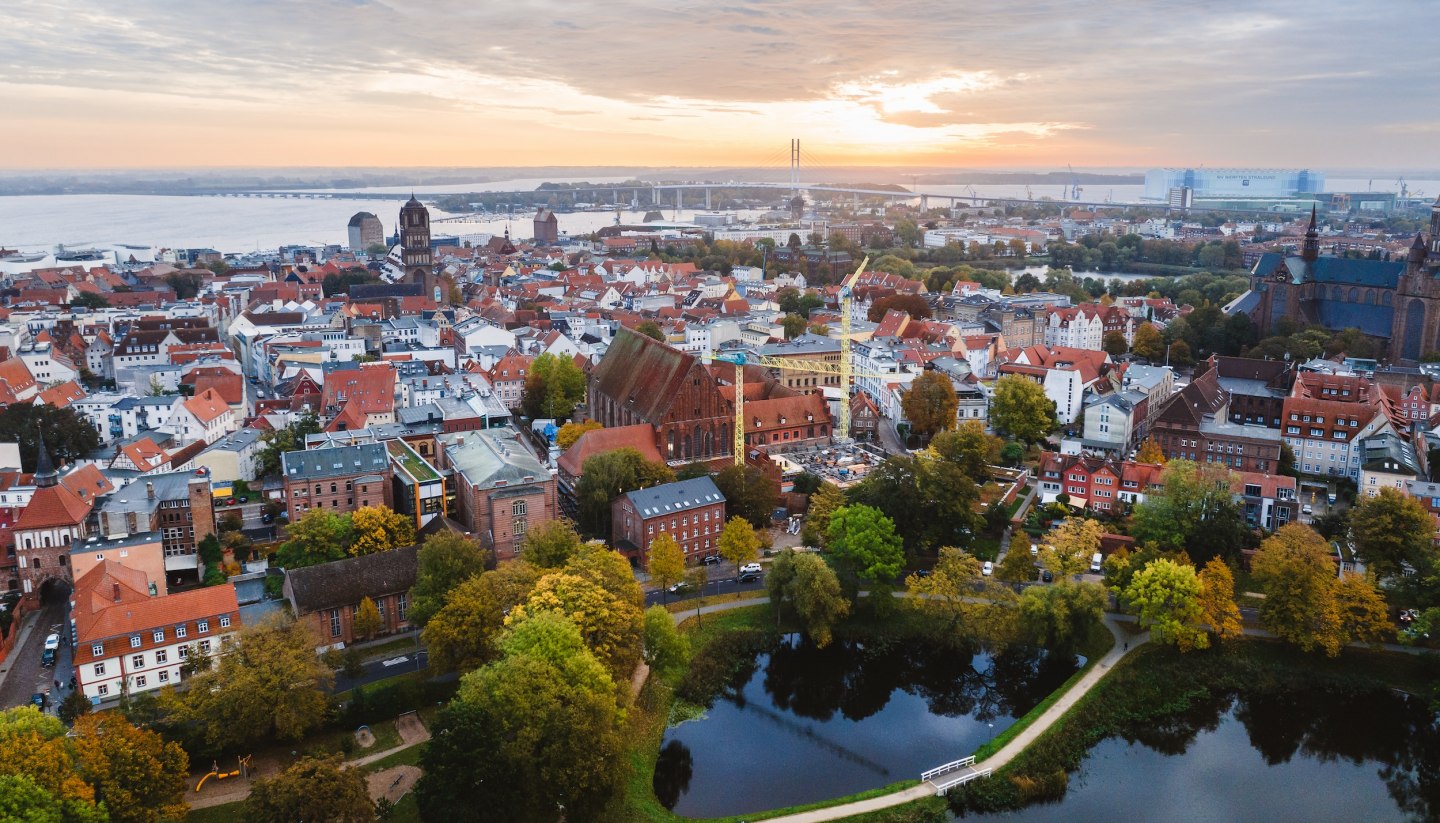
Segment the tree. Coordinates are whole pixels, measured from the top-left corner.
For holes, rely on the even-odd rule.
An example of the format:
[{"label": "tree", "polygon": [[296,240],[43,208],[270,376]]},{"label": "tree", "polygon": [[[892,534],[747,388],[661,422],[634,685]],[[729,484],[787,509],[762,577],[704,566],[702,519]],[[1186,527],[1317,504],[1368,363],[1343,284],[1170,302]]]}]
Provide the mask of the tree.
[{"label": "tree", "polygon": [[318,434],[321,430],[318,418],[313,412],[307,412],[293,419],[288,426],[265,432],[261,437],[262,446],[257,456],[257,476],[264,477],[277,473],[281,467],[281,455],[287,452],[306,450],[306,437],[311,434]]},{"label": "tree", "polygon": [[663,599],[668,593],[668,589],[682,580],[685,572],[685,558],[682,550],[678,543],[669,532],[662,531],[650,543],[647,560],[647,567],[651,580],[661,589]]},{"label": "tree", "polygon": [[1104,588],[1097,584],[1062,580],[1053,585],[1027,587],[1020,598],[1020,613],[1022,622],[1029,630],[1036,643],[1051,649],[1067,649],[1084,639],[1090,627],[1102,618],[1106,600]]},{"label": "tree", "polygon": [[1131,534],[1141,543],[1152,542],[1166,549],[1184,549],[1197,563],[1218,555],[1234,557],[1251,542],[1251,533],[1233,500],[1231,490],[1235,477],[1229,468],[1220,464],[1197,463],[1179,459],[1169,461],[1165,466],[1162,491],[1149,494],[1144,502],[1136,506],[1132,522]]},{"label": "tree", "polygon": [[785,338],[788,340],[793,339],[801,335],[805,332],[807,326],[807,322],[805,318],[799,315],[793,314],[785,314],[781,320],[781,324]]},{"label": "tree", "polygon": [[369,795],[362,770],[342,768],[341,757],[335,756],[327,758],[305,757],[272,778],[255,780],[244,804],[244,819],[258,823],[292,823],[299,820],[308,823],[367,823],[376,820],[376,808]]},{"label": "tree", "polygon": [[383,628],[382,620],[377,607],[373,599],[367,596],[360,601],[352,622],[352,629],[355,636],[368,640],[377,635]]},{"label": "tree", "polygon": [[880,322],[889,311],[900,311],[909,314],[913,319],[920,320],[927,319],[933,316],[933,312],[929,303],[924,296],[917,294],[895,294],[877,299],[870,307],[867,314],[867,319],[874,324]]},{"label": "tree", "polygon": [[567,450],[575,444],[585,433],[603,428],[602,424],[593,420],[587,420],[579,423],[568,422],[561,426],[556,435],[556,447],[563,451]]},{"label": "tree", "polygon": [[218,657],[218,665],[199,671],[188,679],[188,688],[184,692],[165,691],[160,702],[169,713],[169,724],[194,731],[210,748],[225,749],[269,739],[298,740],[325,721],[327,702],[326,690],[333,683],[333,673],[315,653],[315,640],[306,626],[292,620],[273,619],[244,628],[234,648]]},{"label": "tree", "polygon": [[520,556],[535,567],[543,569],[554,569],[563,567],[577,554],[583,544],[583,540],[572,522],[562,517],[538,525],[528,531],[521,546]]},{"label": "tree", "polygon": [[522,399],[522,409],[527,417],[560,419],[568,416],[585,398],[585,376],[571,358],[545,353],[537,357],[531,365],[526,377]]},{"label": "tree", "polygon": [[802,540],[806,545],[821,546],[827,538],[830,518],[835,510],[845,505],[845,496],[838,487],[826,481],[810,498],[805,520],[802,530]]},{"label": "tree", "polygon": [[589,534],[608,540],[611,535],[610,509],[612,500],[626,492],[674,481],[674,475],[665,464],[646,461],[635,449],[627,447],[600,453],[587,458],[582,466],[582,475],[576,486],[579,526]]},{"label": "tree", "polygon": [[927,553],[942,545],[966,546],[983,522],[976,513],[979,491],[977,480],[966,475],[960,466],[929,449],[915,456],[901,455],[889,457],[871,471],[863,481],[849,490],[849,501],[874,507],[893,520],[906,545],[912,552]]},{"label": "tree", "polygon": [[80,292],[71,302],[71,306],[92,309],[106,308],[110,306],[110,301],[104,295],[97,292]]},{"label": "tree", "polygon": [[447,595],[443,606],[425,625],[421,636],[429,650],[432,665],[441,671],[468,671],[495,659],[497,652],[494,641],[503,630],[506,614],[526,601],[543,572],[521,558],[460,582]]},{"label": "tree", "polygon": [[1112,356],[1118,356],[1123,354],[1127,351],[1129,347],[1123,332],[1116,330],[1104,333],[1102,341],[1102,349]]},{"label": "tree", "polygon": [[578,628],[588,647],[609,669],[617,679],[627,678],[640,656],[643,616],[638,604],[617,598],[595,581],[564,571],[546,575],[538,581],[525,602],[513,608],[505,619],[507,626],[539,612],[554,612],[569,618]]},{"label": "tree", "polygon": [[1362,642],[1376,646],[1395,639],[1395,633],[1384,598],[1370,581],[1358,574],[1346,572],[1335,582],[1334,589],[1342,643]]},{"label": "tree", "polygon": [[662,606],[656,605],[647,609],[644,614],[644,658],[647,665],[662,678],[668,678],[681,671],[689,661],[690,649],[688,639],[679,633],[672,615]]},{"label": "tree", "polygon": [[0,820],[11,821],[15,823],[107,823],[109,818],[105,811],[89,803],[71,798],[63,799],[53,794],[28,775],[18,774],[2,774],[0,778]]},{"label": "tree", "polygon": [[644,320],[634,328],[636,332],[661,342],[665,341],[664,329],[654,320]]},{"label": "tree", "polygon": [[1006,375],[996,382],[992,400],[990,418],[992,423],[997,429],[1023,441],[1038,442],[1044,439],[1056,425],[1054,403],[1048,398],[1040,385],[1020,375]]},{"label": "tree", "polygon": [[1338,655],[1341,645],[1341,621],[1334,595],[1335,568],[1330,558],[1330,550],[1324,539],[1306,526],[1292,523],[1283,527],[1262,543],[1252,562],[1252,572],[1265,597],[1260,604],[1260,620],[1265,628],[1307,652],[1319,646],[1331,657]]},{"label": "tree", "polygon": [[178,743],[166,741],[158,732],[137,728],[115,712],[85,715],[76,722],[72,742],[76,773],[95,788],[96,798],[107,810],[112,823],[154,823],[183,820],[187,809],[184,799],[189,762],[188,756]]},{"label": "tree", "polygon": [[91,711],[92,707],[91,702],[82,691],[77,689],[69,693],[60,703],[57,709],[57,715],[64,724],[73,726],[78,719]]},{"label": "tree", "polygon": [[1035,580],[1037,576],[1035,561],[1029,550],[1030,544],[1028,535],[1024,531],[1017,529],[1014,533],[1006,553],[994,570],[994,574],[999,580],[1012,583],[1021,583]]},{"label": "tree", "polygon": [[713,477],[716,486],[725,497],[727,512],[744,518],[754,527],[758,529],[767,527],[779,501],[778,488],[775,482],[761,470],[753,466],[728,465]]},{"label": "tree", "polygon": [[803,625],[806,633],[818,647],[823,648],[831,642],[834,626],[850,613],[850,601],[844,597],[839,581],[834,571],[817,554],[796,554],[793,558],[793,572],[788,582],[788,597]]},{"label": "tree", "polygon": [[902,409],[913,430],[926,437],[955,427],[958,402],[953,385],[948,376],[939,371],[927,370],[913,381],[902,397]]},{"label": "tree", "polygon": [[[987,630],[993,627],[987,616],[994,606],[993,601],[1004,601],[1008,597],[1013,600],[1013,595],[1006,587],[987,585],[988,581],[981,575],[981,563],[977,558],[958,548],[946,547],[940,549],[938,561],[929,576],[911,575],[906,581],[911,607],[930,616],[940,624],[942,634],[949,636],[959,632],[969,632],[977,636],[1000,636]],[[986,599],[977,599],[981,594]]]},{"label": "tree", "polygon": [[989,475],[989,467],[999,462],[1004,442],[1001,438],[986,433],[984,424],[977,420],[969,420],[962,423],[954,430],[939,433],[930,441],[930,448],[940,457],[956,465],[970,478],[978,483]]},{"label": "tree", "polygon": [[412,519],[382,505],[362,507],[351,514],[351,526],[352,540],[348,549],[352,557],[393,550],[397,548],[415,545],[415,524]]},{"label": "tree", "polygon": [[72,408],[60,408],[48,403],[36,405],[29,402],[15,402],[0,410],[0,441],[15,443],[19,445],[21,468],[29,473],[35,470],[41,434],[55,465],[72,463],[99,448],[100,440],[94,426]]},{"label": "tree", "polygon": [[831,557],[847,579],[847,584],[853,587],[861,581],[874,585],[888,584],[899,574],[904,562],[904,554],[901,538],[895,534],[893,521],[876,508],[864,505],[850,505],[835,510],[831,516],[827,534]]},{"label": "tree", "polygon": [[738,567],[757,559],[760,546],[760,540],[751,524],[743,518],[736,516],[727,521],[717,541],[718,553],[724,558],[734,563]]},{"label": "tree", "polygon": [[607,693],[576,683],[547,661],[523,654],[506,657],[463,677],[459,695],[439,716],[433,737],[420,756],[423,775],[416,789],[421,819],[465,823],[500,820],[522,823],[554,823],[562,805],[566,819],[594,820],[611,798],[625,762],[620,713],[613,688]]},{"label": "tree", "polygon": [[1440,555],[1433,542],[1435,526],[1432,516],[1418,500],[1392,488],[1382,488],[1375,497],[1361,497],[1350,511],[1350,532],[1354,540],[1357,553],[1379,580],[1393,584],[1405,582],[1407,565],[1415,579],[1424,580],[1440,569]]},{"label": "tree", "polygon": [[1181,368],[1187,367],[1193,364],[1193,357],[1190,345],[1184,339],[1176,340],[1171,344],[1168,356],[1169,364]]},{"label": "tree", "polygon": [[514,621],[500,637],[498,643],[502,658],[526,657],[543,662],[554,668],[569,682],[599,693],[615,694],[615,681],[598,659],[591,653],[574,622],[565,616],[554,612],[536,612]]},{"label": "tree", "polygon": [[1094,554],[1100,551],[1103,530],[1098,521],[1081,518],[1069,518],[1049,536],[1048,542],[1039,553],[1041,564],[1058,578],[1069,578],[1085,572],[1090,566]]},{"label": "tree", "polygon": [[1134,461],[1141,463],[1158,464],[1162,465],[1166,463],[1167,459],[1158,444],[1152,437],[1146,439],[1141,443]]},{"label": "tree", "polygon": [[285,569],[294,569],[342,559],[348,556],[353,536],[350,517],[322,508],[315,508],[310,510],[286,527],[286,542],[282,544],[276,554],[278,563]]},{"label": "tree", "polygon": [[1144,358],[1152,362],[1160,360],[1164,355],[1164,345],[1161,333],[1153,324],[1146,322],[1138,325],[1133,335],[1132,352],[1138,357]]},{"label": "tree", "polygon": [[1201,585],[1193,567],[1166,559],[1159,559],[1149,563],[1133,575],[1123,594],[1125,601],[1138,612],[1141,626],[1149,629],[1154,640],[1161,643],[1174,644],[1183,652],[1209,647],[1209,637],[1201,626],[1204,615],[1200,603]]},{"label": "tree", "polygon": [[411,604],[406,616],[409,622],[422,628],[442,608],[449,593],[460,584],[484,572],[491,558],[490,552],[481,546],[479,542],[464,535],[448,531],[442,531],[428,536],[418,550],[416,580],[411,590]]},{"label": "tree", "polygon": [[1218,556],[1210,560],[1198,575],[1200,585],[1199,604],[1203,622],[1220,641],[1236,639],[1243,635],[1242,617],[1235,599],[1235,586],[1233,574],[1228,566]]}]

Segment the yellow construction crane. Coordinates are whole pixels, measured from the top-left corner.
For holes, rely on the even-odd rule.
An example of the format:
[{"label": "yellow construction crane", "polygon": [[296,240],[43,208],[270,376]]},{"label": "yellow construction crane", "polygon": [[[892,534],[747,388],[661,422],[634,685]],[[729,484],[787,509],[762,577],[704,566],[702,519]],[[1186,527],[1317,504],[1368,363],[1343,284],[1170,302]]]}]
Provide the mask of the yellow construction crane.
[{"label": "yellow construction crane", "polygon": [[710,359],[733,364],[735,368],[735,418],[732,449],[736,465],[743,465],[746,451],[744,405],[744,366],[751,363],[775,369],[822,374],[839,375],[841,392],[838,424],[835,429],[836,438],[842,442],[850,438],[850,390],[854,376],[889,378],[895,375],[853,369],[850,354],[852,287],[868,265],[868,256],[862,262],[859,268],[842,283],[839,294],[841,317],[840,359],[838,363],[822,361],[757,355],[746,352],[732,352],[713,355]]}]

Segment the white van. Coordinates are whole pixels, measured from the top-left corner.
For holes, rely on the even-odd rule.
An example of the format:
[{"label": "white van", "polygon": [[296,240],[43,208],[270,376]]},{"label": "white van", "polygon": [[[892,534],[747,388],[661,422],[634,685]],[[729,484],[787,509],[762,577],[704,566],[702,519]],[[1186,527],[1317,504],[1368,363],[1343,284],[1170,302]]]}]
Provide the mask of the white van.
[{"label": "white van", "polygon": [[1093,573],[1098,573],[1102,571],[1103,557],[1100,552],[1097,552],[1092,555],[1090,570]]}]

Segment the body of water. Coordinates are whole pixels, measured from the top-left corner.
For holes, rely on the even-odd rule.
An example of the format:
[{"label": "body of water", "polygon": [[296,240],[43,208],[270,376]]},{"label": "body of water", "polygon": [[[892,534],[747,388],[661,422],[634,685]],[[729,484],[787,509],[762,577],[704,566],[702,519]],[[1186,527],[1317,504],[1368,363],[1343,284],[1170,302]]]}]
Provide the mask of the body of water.
[{"label": "body of water", "polygon": [[1059,803],[1036,805],[1009,814],[969,816],[962,819],[987,823],[1055,823],[1084,820],[1183,821],[1187,823],[1243,823],[1247,821],[1364,821],[1370,823],[1436,820],[1440,815],[1440,735],[1434,713],[1423,700],[1388,691],[1348,694],[1312,691],[1274,696],[1227,696],[1197,706],[1128,739],[1110,738],[1093,747]]},{"label": "body of water", "polygon": [[791,636],[742,672],[702,718],[669,729],[665,736],[655,774],[655,794],[667,807],[688,818],[733,815],[828,799],[917,777],[926,769],[966,756],[1040,702],[1076,670],[1076,661],[1013,648],[994,656],[937,648],[927,643],[890,643],[881,648],[837,641],[823,650]]}]

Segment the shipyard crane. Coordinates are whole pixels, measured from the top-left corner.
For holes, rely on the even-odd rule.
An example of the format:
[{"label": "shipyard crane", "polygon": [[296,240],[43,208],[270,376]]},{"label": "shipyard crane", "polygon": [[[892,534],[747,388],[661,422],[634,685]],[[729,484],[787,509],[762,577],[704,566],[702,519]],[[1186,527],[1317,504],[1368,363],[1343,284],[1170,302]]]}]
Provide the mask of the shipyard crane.
[{"label": "shipyard crane", "polygon": [[890,378],[893,374],[854,370],[850,355],[852,322],[851,318],[853,287],[868,265],[867,256],[854,273],[842,282],[839,293],[841,320],[840,357],[838,363],[815,360],[796,359],[753,354],[746,352],[731,352],[713,355],[705,359],[729,363],[735,366],[735,415],[733,451],[736,465],[743,465],[746,451],[744,405],[744,368],[748,363],[783,370],[839,375],[841,394],[839,406],[839,421],[835,429],[838,441],[847,441],[850,436],[850,390],[854,376]]}]

